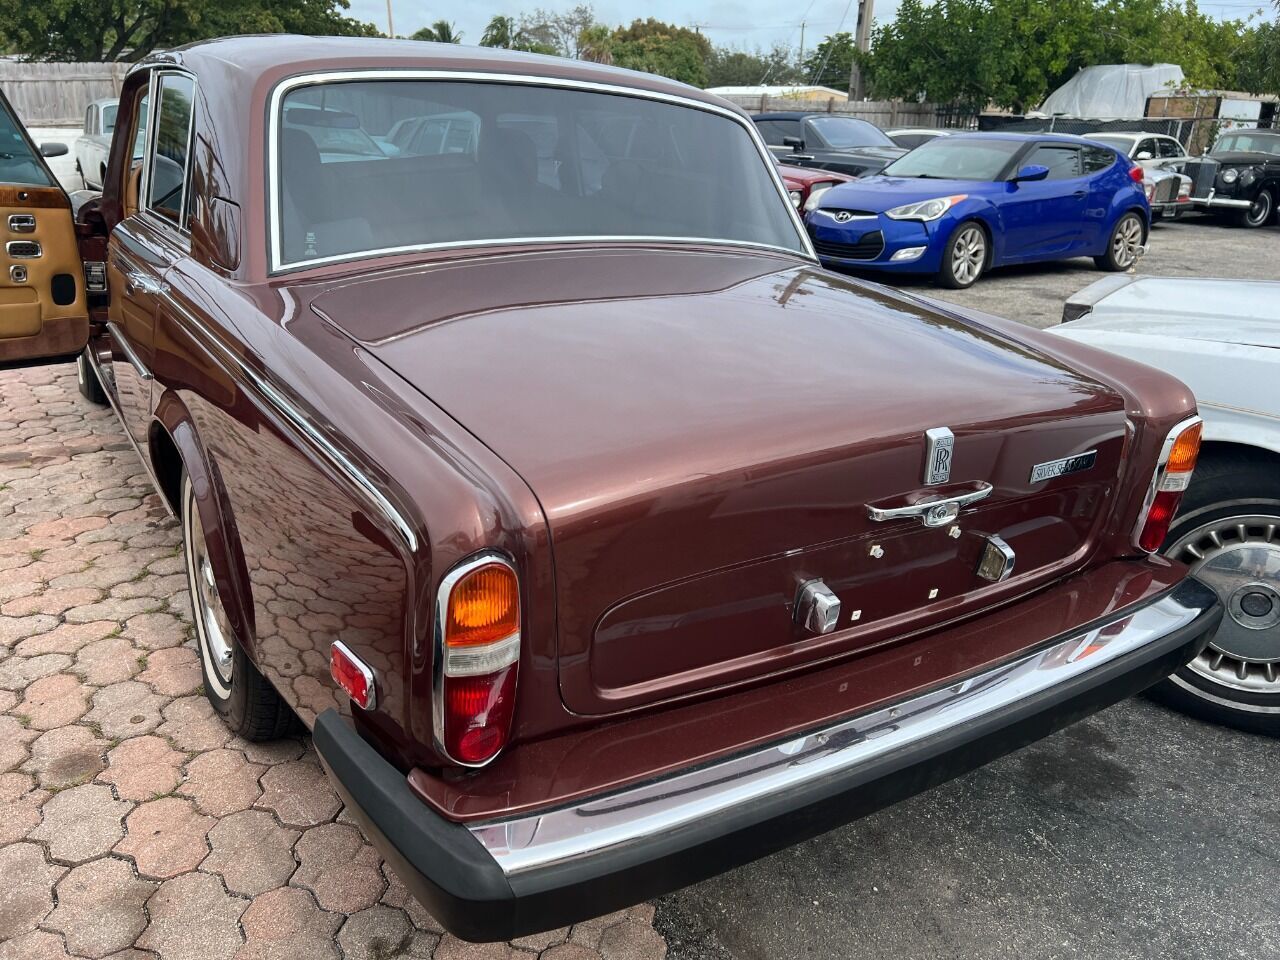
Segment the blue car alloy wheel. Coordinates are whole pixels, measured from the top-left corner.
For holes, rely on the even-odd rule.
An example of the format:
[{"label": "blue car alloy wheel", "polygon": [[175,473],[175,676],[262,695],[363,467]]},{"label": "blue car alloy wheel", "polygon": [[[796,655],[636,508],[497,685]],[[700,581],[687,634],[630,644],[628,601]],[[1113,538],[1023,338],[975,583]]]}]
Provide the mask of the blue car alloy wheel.
[{"label": "blue car alloy wheel", "polygon": [[815,251],[826,266],[844,270],[933,275],[939,285],[950,288],[972,287],[990,268],[1090,256],[1101,270],[1128,270],[1144,250],[1151,211],[1141,185],[1142,170],[1110,147],[1075,137],[1052,134],[971,133],[931,140],[888,165],[880,174],[837,185],[824,192],[805,220]]}]

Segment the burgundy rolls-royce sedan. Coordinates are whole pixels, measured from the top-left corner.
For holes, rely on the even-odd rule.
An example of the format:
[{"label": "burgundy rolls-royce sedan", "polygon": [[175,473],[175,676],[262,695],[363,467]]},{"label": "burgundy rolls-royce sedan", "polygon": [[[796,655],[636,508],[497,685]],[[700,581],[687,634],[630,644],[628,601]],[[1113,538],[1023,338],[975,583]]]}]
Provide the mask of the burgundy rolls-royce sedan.
[{"label": "burgundy rolls-royce sedan", "polygon": [[[1197,655],[1221,614],[1216,596],[1157,551],[1196,460],[1200,420],[1184,385],[1148,367],[988,316],[963,313],[821,270],[765,146],[748,118],[716,97],[658,78],[581,62],[458,46],[273,36],[212,41],[145,59],[125,79],[103,194],[72,207],[27,141],[30,173],[0,189],[8,235],[0,284],[0,361],[76,358],[84,396],[113,406],[182,529],[206,693],[229,725],[246,738],[276,737],[300,716],[339,792],[410,889],[454,933],[480,941],[526,934],[618,908],[761,856],[944,781],[1147,686]],[[375,139],[409,119],[421,134],[392,153]]]}]

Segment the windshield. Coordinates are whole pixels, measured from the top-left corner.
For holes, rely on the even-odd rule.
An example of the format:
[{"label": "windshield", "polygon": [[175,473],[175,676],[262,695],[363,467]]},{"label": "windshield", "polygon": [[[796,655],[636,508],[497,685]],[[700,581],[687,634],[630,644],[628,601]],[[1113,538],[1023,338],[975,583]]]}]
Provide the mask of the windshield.
[{"label": "windshield", "polygon": [[[283,98],[283,123],[278,135],[278,265],[422,246],[564,238],[638,238],[699,239],[757,244],[803,252],[804,244],[764,157],[741,122],[706,110],[629,96],[514,83],[406,79],[315,84],[292,90]],[[396,139],[394,155],[344,154],[334,147],[336,133]]]},{"label": "windshield", "polygon": [[11,112],[8,104],[0,99],[0,183],[45,186],[55,186],[43,161],[37,157],[18,122]]},{"label": "windshield", "polygon": [[1269,154],[1280,156],[1280,135],[1254,132],[1233,132],[1222,135],[1210,153],[1217,154],[1232,152],[1248,152]]},{"label": "windshield", "polygon": [[835,148],[846,148],[876,146],[897,146],[883,131],[866,121],[845,117],[829,116],[831,117],[811,117],[808,121],[817,131],[825,143]]},{"label": "windshield", "polygon": [[957,136],[935,139],[918,147],[910,153],[890,163],[881,173],[886,176],[916,178],[991,181],[998,179],[1010,161],[1025,144],[1020,140],[993,140],[976,137]]}]

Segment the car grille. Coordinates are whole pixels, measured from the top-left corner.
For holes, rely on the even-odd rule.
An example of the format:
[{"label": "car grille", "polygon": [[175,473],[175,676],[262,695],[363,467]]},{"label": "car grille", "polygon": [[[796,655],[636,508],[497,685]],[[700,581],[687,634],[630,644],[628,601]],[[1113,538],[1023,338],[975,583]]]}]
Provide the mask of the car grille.
[{"label": "car grille", "polygon": [[1218,161],[1207,158],[1187,161],[1182,172],[1192,178],[1192,188],[1191,197],[1199,199],[1207,199],[1215,183],[1220,165]]},{"label": "car grille", "polygon": [[1154,193],[1151,199],[1152,203],[1168,203],[1176,201],[1181,181],[1181,177],[1173,176],[1157,179],[1154,183]]},{"label": "car grille", "polygon": [[816,252],[822,257],[853,260],[874,260],[884,251],[884,239],[881,231],[877,230],[863,234],[855,243],[843,243],[819,240],[815,237],[813,241]]}]

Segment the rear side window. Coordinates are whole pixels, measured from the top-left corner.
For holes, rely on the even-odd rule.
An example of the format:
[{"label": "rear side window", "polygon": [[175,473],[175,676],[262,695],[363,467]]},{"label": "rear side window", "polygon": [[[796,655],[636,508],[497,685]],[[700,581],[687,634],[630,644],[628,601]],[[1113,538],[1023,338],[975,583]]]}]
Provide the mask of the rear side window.
[{"label": "rear side window", "polygon": [[1116,154],[1110,150],[1098,147],[1086,147],[1083,152],[1084,170],[1086,174],[1092,174],[1108,169],[1116,161]]},{"label": "rear side window", "polygon": [[1081,167],[1080,150],[1074,147],[1051,145],[1039,145],[1034,149],[1023,165],[1042,165],[1049,168],[1048,180],[1070,179],[1081,176]]},{"label": "rear side window", "polygon": [[194,80],[185,74],[168,73],[160,75],[154,139],[149,157],[150,169],[146,206],[151,212],[177,225],[181,225],[186,190],[188,153],[194,102]]},{"label": "rear side window", "polygon": [[801,137],[801,123],[796,120],[763,120],[757,122],[757,126],[766,144],[772,146],[784,146],[783,139],[790,136]]}]

